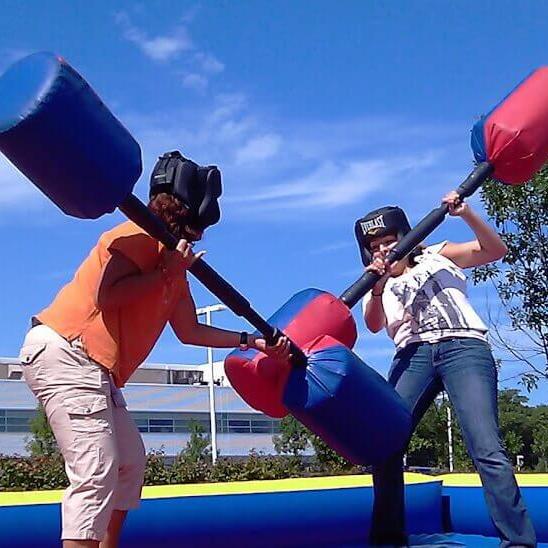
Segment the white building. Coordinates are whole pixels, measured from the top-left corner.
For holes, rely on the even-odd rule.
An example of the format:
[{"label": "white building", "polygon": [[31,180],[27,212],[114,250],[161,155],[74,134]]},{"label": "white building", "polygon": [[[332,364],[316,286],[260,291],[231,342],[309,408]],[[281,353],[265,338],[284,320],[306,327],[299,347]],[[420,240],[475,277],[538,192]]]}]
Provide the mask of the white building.
[{"label": "white building", "polygon": [[[142,434],[147,451],[163,449],[167,456],[174,456],[184,448],[189,438],[189,426],[191,421],[199,421],[206,433],[210,433],[209,366],[193,366],[177,364],[144,364],[134,374],[123,390],[129,409]],[[222,456],[236,456],[247,455],[251,449],[270,454],[274,453],[272,436],[279,431],[279,422],[249,407],[230,386],[224,374],[223,362],[215,362],[213,369],[218,453]],[[30,435],[29,422],[36,412],[37,402],[25,383],[21,379],[21,367],[18,359],[12,358],[0,358],[0,453],[7,455],[27,453],[25,446]]]}]

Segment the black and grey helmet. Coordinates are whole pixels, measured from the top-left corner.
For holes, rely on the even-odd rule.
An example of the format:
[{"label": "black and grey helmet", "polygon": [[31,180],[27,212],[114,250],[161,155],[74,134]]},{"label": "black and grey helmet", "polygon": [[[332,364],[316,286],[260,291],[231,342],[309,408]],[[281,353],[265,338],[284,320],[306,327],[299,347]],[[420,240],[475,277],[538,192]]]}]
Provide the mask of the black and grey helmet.
[{"label": "black and grey helmet", "polygon": [[218,199],[222,193],[221,174],[217,166],[201,166],[186,158],[178,151],[172,151],[161,156],[157,162],[151,174],[149,197],[153,197],[159,193],[165,192],[175,196],[181,200],[189,210],[189,225],[202,230],[218,222],[220,218],[220,210]]},{"label": "black and grey helmet", "polygon": [[372,255],[370,247],[370,242],[373,238],[377,238],[389,234],[394,234],[400,239],[412,229],[404,212],[401,208],[393,206],[387,206],[372,211],[363,217],[357,220],[355,224],[355,233],[364,266],[368,266],[372,260]]}]

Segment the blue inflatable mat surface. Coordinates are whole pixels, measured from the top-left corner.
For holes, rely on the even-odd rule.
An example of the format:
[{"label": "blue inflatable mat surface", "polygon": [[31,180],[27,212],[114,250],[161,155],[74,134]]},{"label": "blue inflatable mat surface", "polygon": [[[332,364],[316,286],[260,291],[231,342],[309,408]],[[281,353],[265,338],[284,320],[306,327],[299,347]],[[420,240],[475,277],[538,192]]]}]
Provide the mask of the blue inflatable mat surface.
[{"label": "blue inflatable mat surface", "polygon": [[[371,475],[350,476],[243,482],[145,487],[141,507],[130,513],[122,535],[121,548],[178,547],[184,544],[193,547],[302,548],[326,546],[341,547],[367,547],[373,498]],[[492,533],[482,534],[482,521],[476,522],[477,529],[462,530],[472,526],[462,520],[466,513],[480,516],[478,480],[477,475],[451,475],[434,478],[406,473],[406,519],[410,536],[410,547],[446,547],[494,548],[499,546],[499,539]],[[0,493],[0,545],[12,548],[59,547],[61,491],[11,492]],[[517,475],[535,525],[540,548],[548,548],[548,540],[545,534],[546,487],[548,475]],[[442,509],[442,479],[445,485],[444,496],[453,495],[456,504],[450,505],[453,524],[459,526],[454,533],[444,533]]]},{"label": "blue inflatable mat surface", "polygon": [[[455,547],[468,548],[498,548],[500,544],[500,538],[486,537],[478,535],[467,535],[451,533],[445,534],[419,535],[411,535],[409,538],[409,548],[421,547],[422,548],[451,548]],[[340,545],[339,548],[366,548],[369,546],[365,543]],[[538,543],[537,548],[548,548],[548,543]]]}]

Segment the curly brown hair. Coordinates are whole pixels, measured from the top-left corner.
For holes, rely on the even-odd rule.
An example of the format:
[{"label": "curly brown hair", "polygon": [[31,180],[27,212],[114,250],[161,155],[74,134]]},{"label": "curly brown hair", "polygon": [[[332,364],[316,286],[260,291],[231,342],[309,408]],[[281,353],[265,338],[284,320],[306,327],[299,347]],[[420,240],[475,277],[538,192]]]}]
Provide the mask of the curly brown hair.
[{"label": "curly brown hair", "polygon": [[184,236],[184,229],[189,213],[187,208],[179,198],[167,193],[158,193],[149,201],[148,208],[160,218],[164,221],[170,232],[176,237],[180,239]]}]

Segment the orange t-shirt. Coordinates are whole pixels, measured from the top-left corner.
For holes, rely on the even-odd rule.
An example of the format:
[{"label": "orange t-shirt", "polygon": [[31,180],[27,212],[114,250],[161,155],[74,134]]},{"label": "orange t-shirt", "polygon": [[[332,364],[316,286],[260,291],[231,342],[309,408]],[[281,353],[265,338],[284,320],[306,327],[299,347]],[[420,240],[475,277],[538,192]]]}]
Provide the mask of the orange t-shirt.
[{"label": "orange t-shirt", "polygon": [[137,295],[131,304],[103,311],[97,309],[96,294],[103,270],[115,250],[136,264],[143,273],[151,272],[159,266],[163,246],[132,222],[127,221],[102,234],[97,244],[78,269],[73,279],[59,291],[52,304],[37,315],[38,320],[51,328],[68,340],[80,339],[89,357],[111,370],[117,386],[121,387],[149,354],[171,316],[179,299],[189,294],[189,289],[183,271],[179,280],[169,283],[158,284],[158,288],[144,297]]}]

